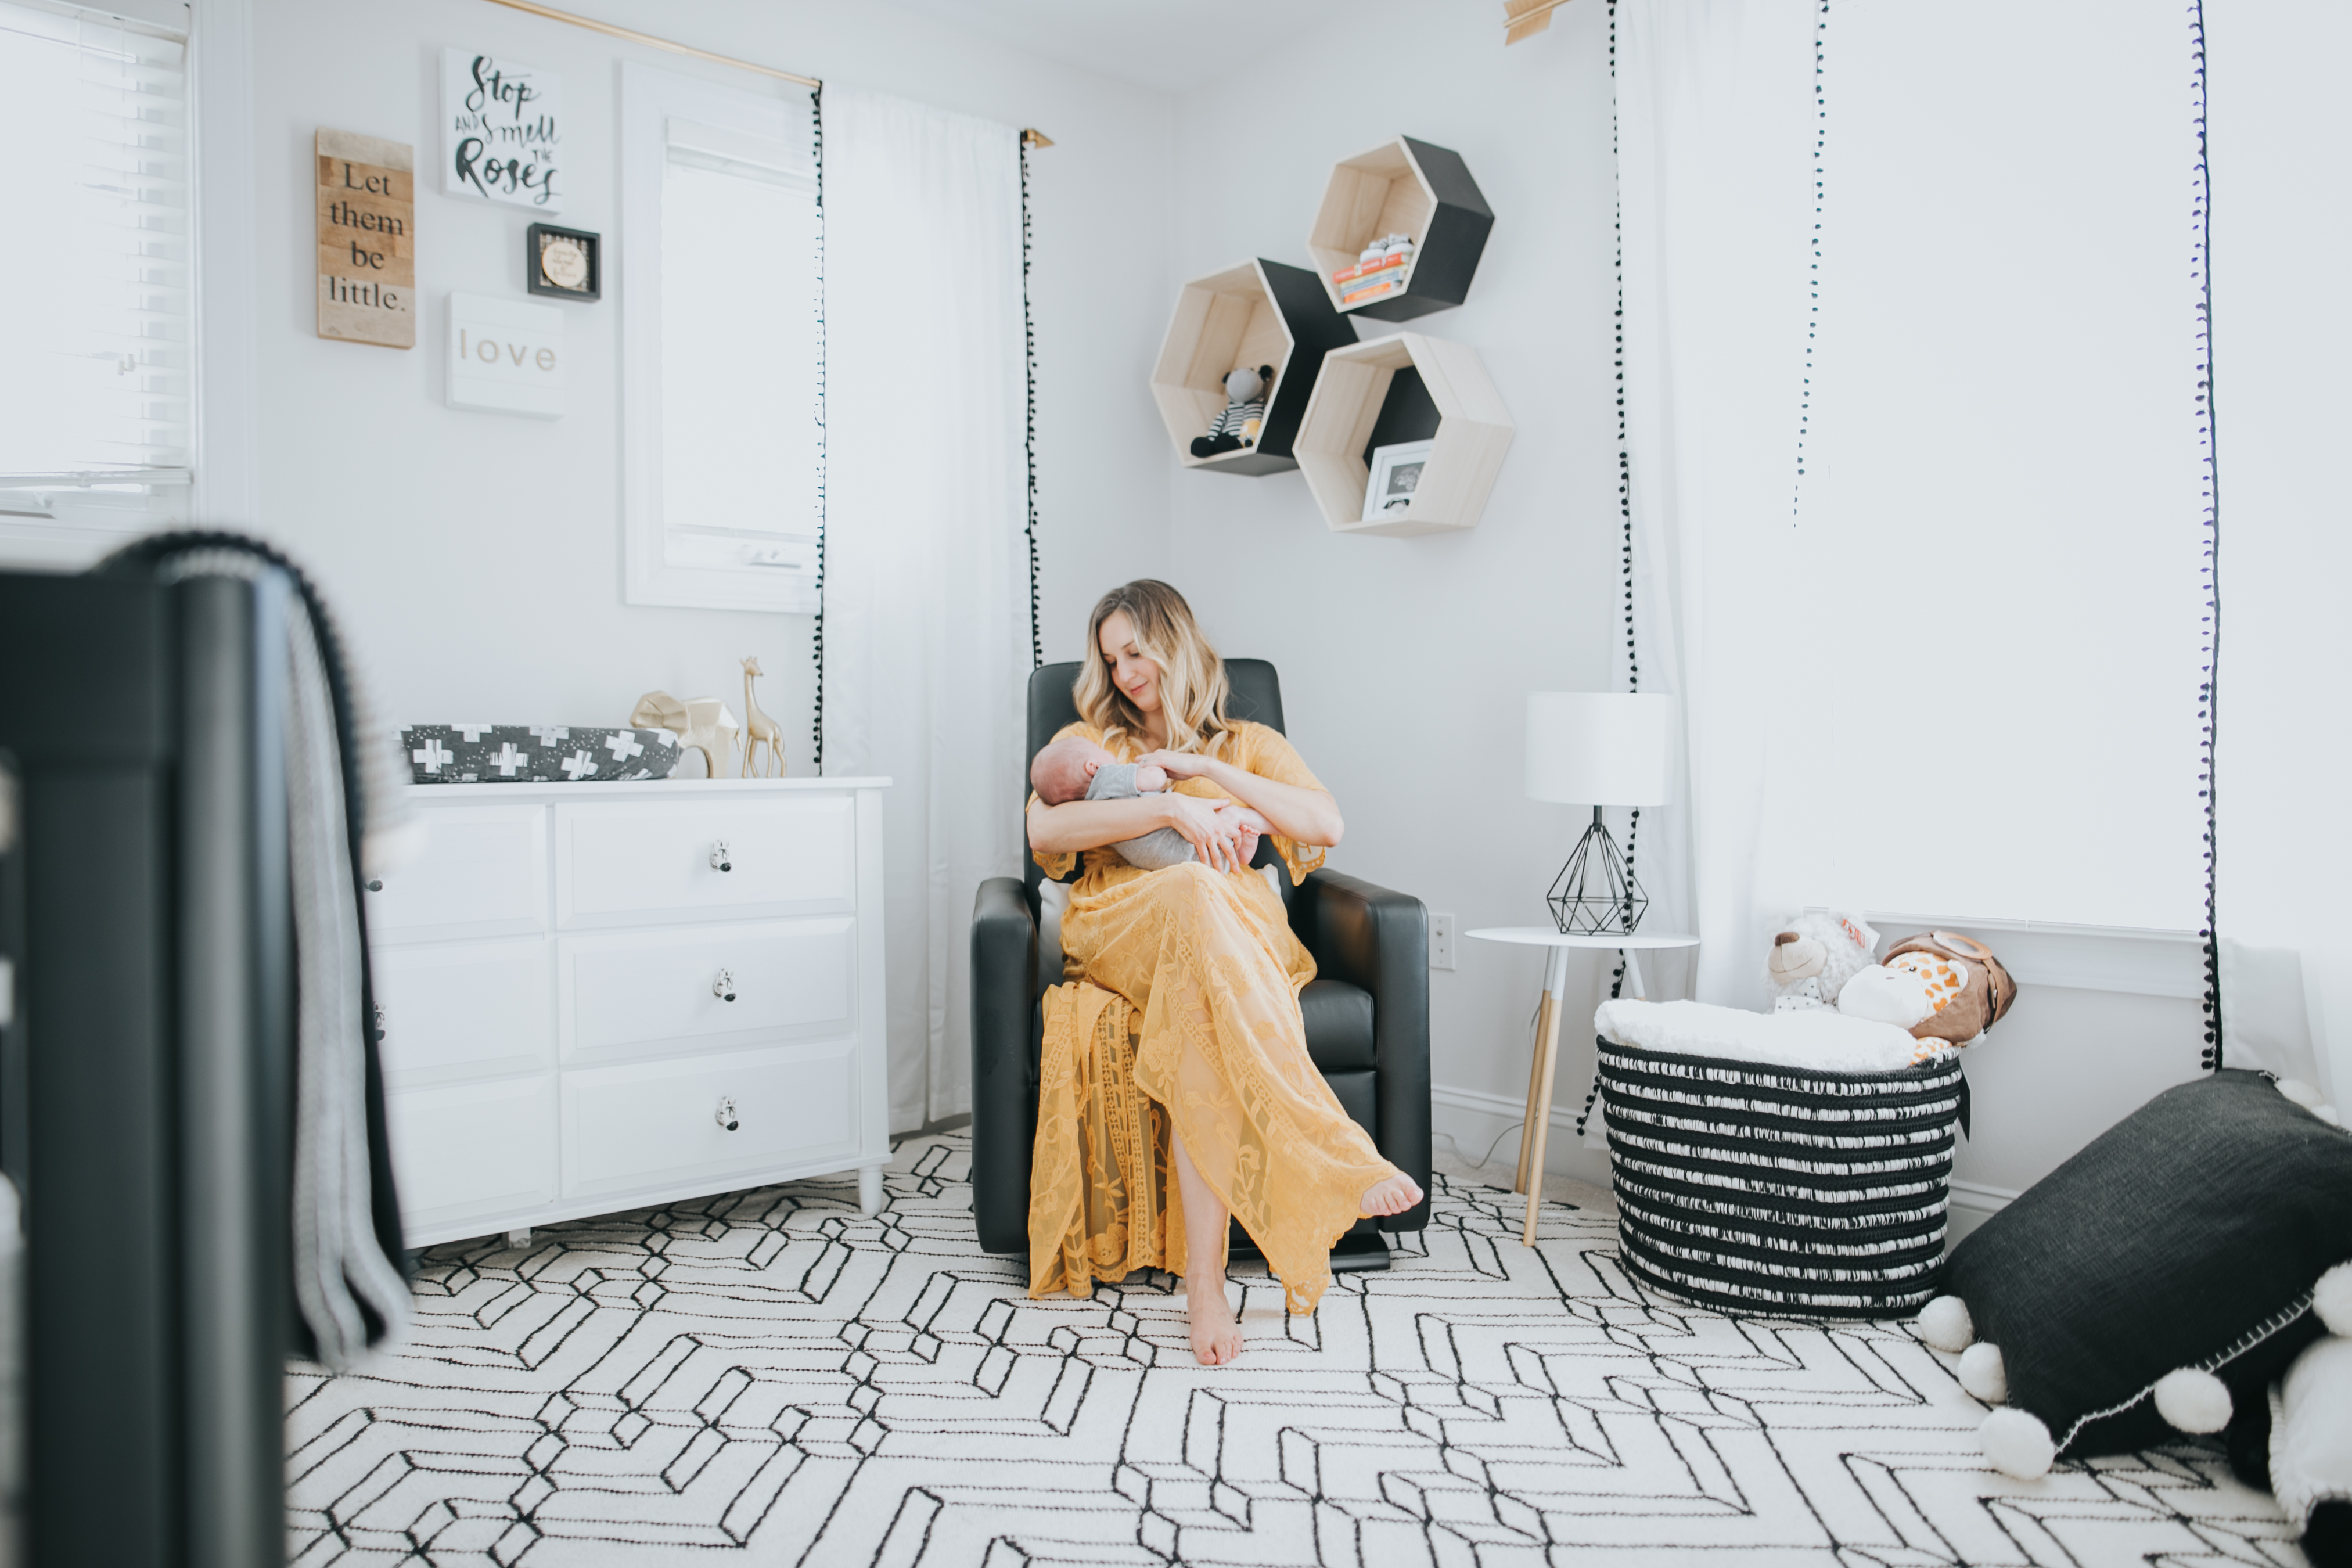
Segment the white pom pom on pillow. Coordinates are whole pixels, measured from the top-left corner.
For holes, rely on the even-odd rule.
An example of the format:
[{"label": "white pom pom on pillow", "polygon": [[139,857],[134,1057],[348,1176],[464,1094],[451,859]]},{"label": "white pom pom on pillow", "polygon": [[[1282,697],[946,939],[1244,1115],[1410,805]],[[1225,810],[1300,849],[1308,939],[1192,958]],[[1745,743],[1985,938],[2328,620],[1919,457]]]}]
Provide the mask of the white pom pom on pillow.
[{"label": "white pom pom on pillow", "polygon": [[2003,1359],[1998,1346],[1979,1342],[1969,1346],[1960,1356],[1957,1375],[1961,1387],[1972,1396],[1989,1405],[2001,1405],[2008,1401],[2009,1390]]},{"label": "white pom pom on pillow", "polygon": [[2232,1413],[2232,1400],[2226,1384],[2210,1373],[2192,1368],[2179,1368],[2157,1381],[2152,1395],[2158,1414],[2176,1429],[2190,1435],[2209,1435],[2220,1432],[2228,1426]]},{"label": "white pom pom on pillow", "polygon": [[2049,1428],[2038,1418],[2022,1410],[2006,1407],[1994,1410],[1978,1428],[1981,1449],[1992,1468],[2015,1479],[2030,1480],[2047,1475],[2055,1458],[2055,1448]]},{"label": "white pom pom on pillow", "polygon": [[1916,1321],[1923,1340],[1934,1349],[1956,1354],[1965,1351],[1974,1340],[1973,1323],[1965,1303],[1958,1297],[1947,1295],[1934,1298],[1921,1310]]},{"label": "white pom pom on pillow", "polygon": [[2330,1268],[2319,1279],[2314,1290],[2314,1307],[2317,1315],[2329,1332],[2336,1335],[2352,1337],[2352,1263],[2344,1263]]}]

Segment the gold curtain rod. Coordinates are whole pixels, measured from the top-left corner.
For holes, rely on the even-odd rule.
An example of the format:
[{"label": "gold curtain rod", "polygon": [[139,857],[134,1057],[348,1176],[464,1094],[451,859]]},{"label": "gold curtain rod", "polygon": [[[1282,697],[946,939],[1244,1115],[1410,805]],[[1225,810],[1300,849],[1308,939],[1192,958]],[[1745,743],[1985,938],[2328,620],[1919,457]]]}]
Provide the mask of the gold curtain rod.
[{"label": "gold curtain rod", "polygon": [[626,40],[750,71],[815,89],[822,88],[820,79],[740,59],[538,4],[533,0],[488,0],[492,3]]},{"label": "gold curtain rod", "polygon": [[[823,87],[820,79],[737,58],[558,9],[529,0],[488,0],[492,3],[609,36],[799,84],[814,89]],[[1034,149],[1055,146],[1053,140],[1033,127],[1021,131],[1022,143]]]}]

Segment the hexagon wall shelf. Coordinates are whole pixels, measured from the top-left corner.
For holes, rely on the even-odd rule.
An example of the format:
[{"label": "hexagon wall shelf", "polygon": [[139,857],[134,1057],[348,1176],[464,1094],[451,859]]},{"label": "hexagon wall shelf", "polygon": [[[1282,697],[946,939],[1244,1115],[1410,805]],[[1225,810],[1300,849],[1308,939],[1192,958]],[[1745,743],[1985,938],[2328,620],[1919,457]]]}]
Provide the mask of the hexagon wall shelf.
[{"label": "hexagon wall shelf", "polygon": [[[1307,242],[1324,292],[1334,310],[1386,321],[1404,321],[1464,303],[1495,218],[1459,153],[1402,135],[1387,143],[1335,165]],[[1404,291],[1342,308],[1333,274],[1354,265],[1366,244],[1392,233],[1407,234],[1416,245]]]},{"label": "hexagon wall shelf", "polygon": [[[1256,476],[1296,468],[1292,444],[1326,351],[1357,342],[1352,327],[1337,313],[1313,272],[1260,258],[1185,283],[1150,379],[1152,394],[1184,467]],[[1226,405],[1223,379],[1234,368],[1271,363],[1276,372],[1257,446],[1199,459],[1190,455],[1190,441],[1205,434]]]},{"label": "hexagon wall shelf", "polygon": [[[1332,350],[1325,355],[1293,445],[1297,461],[1332,531],[1410,537],[1470,528],[1478,521],[1516,429],[1476,352],[1457,342],[1404,332]],[[1369,477],[1366,452],[1401,370],[1415,372],[1438,418],[1433,444],[1412,501],[1404,511],[1365,518],[1363,511]]]}]

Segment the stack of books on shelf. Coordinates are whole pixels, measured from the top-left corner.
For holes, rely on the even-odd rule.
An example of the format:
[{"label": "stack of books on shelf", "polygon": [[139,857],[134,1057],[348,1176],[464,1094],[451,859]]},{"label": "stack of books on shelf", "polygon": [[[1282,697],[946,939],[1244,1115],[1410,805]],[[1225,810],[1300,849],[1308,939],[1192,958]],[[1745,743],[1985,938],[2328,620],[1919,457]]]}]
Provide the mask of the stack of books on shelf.
[{"label": "stack of books on shelf", "polygon": [[1403,291],[1413,252],[1412,241],[1401,236],[1368,247],[1355,265],[1334,272],[1332,280],[1343,309]]}]

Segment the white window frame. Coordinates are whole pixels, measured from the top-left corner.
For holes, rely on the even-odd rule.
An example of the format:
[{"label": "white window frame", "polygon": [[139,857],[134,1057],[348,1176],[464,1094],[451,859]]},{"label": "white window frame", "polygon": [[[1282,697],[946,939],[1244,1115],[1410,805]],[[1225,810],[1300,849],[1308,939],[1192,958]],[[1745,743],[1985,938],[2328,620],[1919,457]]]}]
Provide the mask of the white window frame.
[{"label": "white window frame", "polygon": [[634,605],[807,613],[819,607],[814,576],[753,566],[703,568],[670,564],[666,557],[666,523],[663,516],[662,197],[673,119],[787,146],[800,145],[808,133],[807,111],[797,96],[768,96],[631,62],[623,62],[620,150],[620,244],[615,262],[622,314],[622,367],[625,602]]},{"label": "white window frame", "polygon": [[[249,0],[113,0],[103,5],[75,5],[50,0],[15,0],[37,9],[110,16],[144,30],[162,30],[185,38],[188,89],[189,248],[192,465],[184,477],[187,526],[251,530],[257,521],[255,436],[257,314],[252,283],[256,258]],[[9,500],[27,492],[0,490],[0,569],[78,570],[142,534],[182,524],[173,509],[153,506],[52,505],[46,519]]]}]

